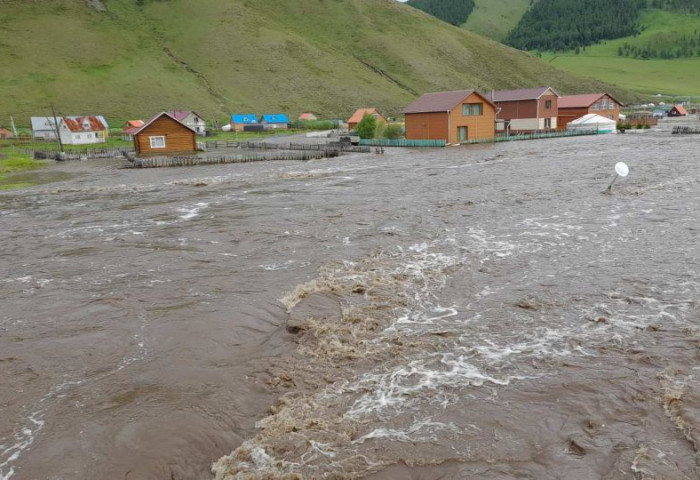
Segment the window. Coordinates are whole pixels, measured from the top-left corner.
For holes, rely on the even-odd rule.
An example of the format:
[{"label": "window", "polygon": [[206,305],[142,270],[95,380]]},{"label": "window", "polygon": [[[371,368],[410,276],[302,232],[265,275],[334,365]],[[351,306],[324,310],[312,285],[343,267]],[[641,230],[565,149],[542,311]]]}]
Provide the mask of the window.
[{"label": "window", "polygon": [[483,114],[483,103],[468,103],[463,105],[463,109],[462,114],[465,116],[477,116]]},{"label": "window", "polygon": [[151,136],[150,139],[150,144],[151,148],[165,148],[166,144],[165,143],[165,137],[163,136]]},{"label": "window", "polygon": [[544,121],[544,125],[545,129],[551,129],[551,118],[546,118]]},{"label": "window", "polygon": [[546,100],[545,103],[545,109],[549,109],[548,110],[552,108],[552,101],[550,100]]}]

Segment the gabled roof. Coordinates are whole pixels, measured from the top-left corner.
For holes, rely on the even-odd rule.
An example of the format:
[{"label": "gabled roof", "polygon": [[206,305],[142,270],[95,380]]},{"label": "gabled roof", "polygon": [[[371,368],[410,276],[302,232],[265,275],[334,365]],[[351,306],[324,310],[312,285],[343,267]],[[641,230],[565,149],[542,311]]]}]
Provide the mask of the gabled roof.
[{"label": "gabled roof", "polygon": [[124,130],[132,128],[139,128],[143,126],[144,122],[141,120],[128,120],[123,126]]},{"label": "gabled roof", "polygon": [[196,130],[188,126],[181,121],[176,118],[168,112],[162,112],[149,119],[144,125],[133,132],[134,135],[140,133],[149,126],[156,120],[163,116],[167,116],[181,125],[195,133],[196,133]]},{"label": "gabled roof", "polygon": [[429,93],[426,93],[404,109],[403,113],[417,113],[446,112],[452,110],[456,107],[468,97],[474,94],[478,95],[489,104],[494,106],[490,100],[475,90],[460,90],[456,91]]},{"label": "gabled roof", "polygon": [[346,123],[358,123],[362,120],[365,115],[372,115],[376,117],[380,117],[383,119],[384,117],[380,114],[376,108],[360,108],[348,119]]},{"label": "gabled roof", "polygon": [[55,130],[55,123],[53,118],[49,117],[30,117],[32,129],[33,131],[44,130]]},{"label": "gabled roof", "polygon": [[258,124],[258,119],[256,114],[235,114],[231,116],[232,124]]},{"label": "gabled roof", "polygon": [[181,122],[187,117],[190,115],[193,115],[197,117],[202,118],[202,116],[193,111],[185,110],[178,110],[174,111],[166,112],[167,113],[173,118]]},{"label": "gabled roof", "polygon": [[316,120],[317,118],[315,114],[311,113],[303,113],[298,116],[299,120]]},{"label": "gabled roof", "polygon": [[683,105],[677,104],[679,105],[675,105],[671,110],[675,110],[676,111],[681,115],[687,115],[687,112]]},{"label": "gabled roof", "polygon": [[261,121],[263,121],[267,123],[290,123],[286,114],[263,114],[261,117]]},{"label": "gabled roof", "polygon": [[486,97],[493,102],[521,101],[522,100],[537,100],[549,91],[551,91],[555,95],[559,97],[560,95],[550,87],[537,87],[539,88],[508,90],[499,90],[490,92],[484,95]]},{"label": "gabled roof", "polygon": [[621,103],[611,95],[606,93],[595,93],[591,94],[569,95],[560,97],[558,101],[558,109],[567,108],[588,108],[604,96],[609,96],[612,100],[621,105]]},{"label": "gabled roof", "polygon": [[70,131],[75,133],[82,132],[87,132],[102,131],[108,128],[105,122],[99,116],[88,116],[84,117],[62,117],[61,122],[65,124]]}]

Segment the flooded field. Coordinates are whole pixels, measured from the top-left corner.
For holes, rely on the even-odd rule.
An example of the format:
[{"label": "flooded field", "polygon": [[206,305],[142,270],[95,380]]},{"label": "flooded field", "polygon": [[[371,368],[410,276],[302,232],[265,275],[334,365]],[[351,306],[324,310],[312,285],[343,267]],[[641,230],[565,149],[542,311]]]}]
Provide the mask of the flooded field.
[{"label": "flooded field", "polygon": [[[427,150],[386,150],[386,155],[358,154],[305,163],[283,162],[129,171],[113,161],[67,162],[50,168],[63,181],[0,194],[0,298],[0,479],[343,479],[695,479],[700,477],[700,250],[700,135],[679,136],[662,129],[650,132]],[[611,195],[604,194],[617,161],[627,161],[631,175],[616,182]]]}]

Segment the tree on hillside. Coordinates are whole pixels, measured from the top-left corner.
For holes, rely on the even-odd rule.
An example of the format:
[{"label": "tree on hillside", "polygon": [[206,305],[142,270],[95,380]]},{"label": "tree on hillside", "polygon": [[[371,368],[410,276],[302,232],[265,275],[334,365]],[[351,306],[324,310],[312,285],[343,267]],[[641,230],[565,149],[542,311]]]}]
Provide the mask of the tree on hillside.
[{"label": "tree on hillside", "polygon": [[465,23],[474,8],[474,0],[408,0],[407,5],[421,10],[437,18],[453,25],[458,26]]},{"label": "tree on hillside", "polygon": [[356,134],[363,139],[371,139],[375,137],[377,125],[377,122],[375,117],[369,114],[365,114],[362,119],[357,125],[355,129]]}]

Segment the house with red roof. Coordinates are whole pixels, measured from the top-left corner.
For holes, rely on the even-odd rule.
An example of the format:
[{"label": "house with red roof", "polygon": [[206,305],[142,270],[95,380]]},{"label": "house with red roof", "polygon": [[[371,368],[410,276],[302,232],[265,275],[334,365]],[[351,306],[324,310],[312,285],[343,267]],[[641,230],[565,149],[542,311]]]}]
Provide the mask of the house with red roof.
[{"label": "house with red roof", "polygon": [[687,116],[688,114],[686,110],[683,105],[678,104],[673,107],[669,110],[668,115],[670,117],[676,117]]},{"label": "house with red roof", "polygon": [[206,135],[206,122],[202,118],[202,116],[193,111],[185,110],[175,110],[167,113],[172,117],[195,131],[197,135],[204,136]]},{"label": "house with red roof", "polygon": [[376,108],[359,108],[347,121],[348,127],[351,131],[357,126],[365,115],[371,115],[375,117],[378,122],[388,123],[386,119],[378,112]]},{"label": "house with red roof", "polygon": [[306,113],[301,113],[298,118],[298,120],[303,121],[315,121],[317,120],[317,116],[312,113],[308,112]]},{"label": "house with red roof", "polygon": [[122,127],[122,135],[124,140],[133,140],[133,134],[141,128],[145,123],[141,120],[128,120]]},{"label": "house with red roof", "polygon": [[64,145],[77,145],[105,143],[108,133],[108,125],[103,116],[72,116],[70,117],[60,117],[58,129],[61,141]]},{"label": "house with red roof", "polygon": [[510,90],[496,90],[486,94],[487,98],[497,106],[497,131],[505,133],[527,133],[557,129],[558,107],[558,102],[560,95],[550,87],[539,87],[537,88]]},{"label": "house with red roof", "polygon": [[406,139],[415,140],[444,140],[448,144],[458,144],[474,140],[491,139],[495,137],[495,126],[496,106],[485,96],[474,90],[455,91],[428,93],[423,95],[404,109]]},{"label": "house with red roof", "polygon": [[571,95],[563,96],[559,98],[559,107],[558,130],[566,130],[568,123],[591,113],[597,114],[619,123],[621,103],[609,94],[605,93],[595,93],[591,94]]}]

